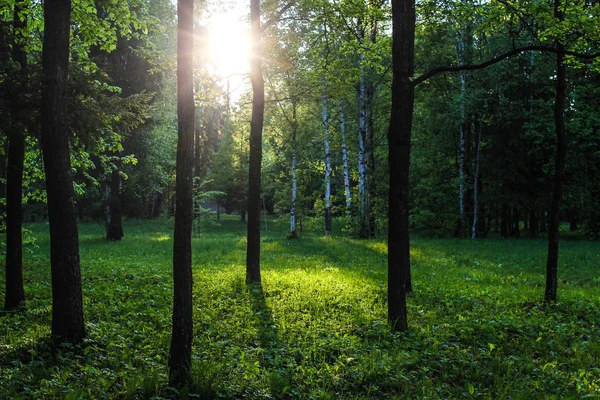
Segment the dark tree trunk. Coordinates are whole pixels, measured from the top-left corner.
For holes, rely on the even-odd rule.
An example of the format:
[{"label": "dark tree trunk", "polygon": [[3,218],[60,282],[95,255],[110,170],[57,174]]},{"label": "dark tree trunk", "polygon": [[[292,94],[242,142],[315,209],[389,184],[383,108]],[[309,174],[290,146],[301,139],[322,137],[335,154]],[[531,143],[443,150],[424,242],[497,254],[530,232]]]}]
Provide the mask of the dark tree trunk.
[{"label": "dark tree trunk", "polygon": [[510,229],[509,230],[510,218],[510,213],[509,206],[505,203],[502,204],[501,225],[500,229],[501,231],[501,238],[508,238]]},{"label": "dark tree trunk", "polygon": [[153,190],[151,194],[151,203],[150,218],[153,219],[157,217],[158,217],[159,195],[158,191],[154,190]]},{"label": "dark tree trunk", "polygon": [[[375,109],[374,105],[375,91],[375,86],[373,82],[373,68],[369,67],[367,70],[367,75],[365,89],[366,117],[365,154],[367,166],[366,183],[367,187],[366,206],[367,229],[366,236],[370,238],[375,238],[375,221],[374,206],[373,202],[376,197],[375,176],[374,136],[375,126]],[[375,22],[372,22],[369,39],[372,44],[376,44],[377,32],[377,26]]]},{"label": "dark tree trunk", "polygon": [[51,245],[52,305],[52,336],[55,342],[81,343],[85,335],[77,225],[68,136],[69,132],[66,116],[66,91],[69,55],[70,22],[71,4],[70,0],[46,0],[44,4],[44,25],[53,29],[45,29],[42,56],[41,136],[45,172]]},{"label": "dark tree trunk", "polygon": [[574,210],[572,210],[570,214],[569,227],[569,231],[572,232],[576,232],[578,229],[578,223],[577,212]]},{"label": "dark tree trunk", "polygon": [[15,1],[13,25],[13,60],[19,64],[19,71],[14,80],[13,85],[11,117],[12,117],[8,147],[8,160],[6,181],[6,276],[5,310],[14,309],[25,303],[25,296],[23,282],[22,245],[22,188],[25,147],[25,132],[26,128],[23,96],[26,92],[27,76],[27,55],[24,50],[24,38],[20,31],[26,29],[27,19],[21,20],[19,16],[25,4]]},{"label": "dark tree trunk", "polygon": [[116,169],[112,171],[110,181],[109,207],[107,219],[107,234],[106,239],[113,241],[120,241],[124,235],[123,230],[120,196],[121,177],[118,170]]},{"label": "dark tree trunk", "polygon": [[251,0],[250,4],[252,31],[252,55],[250,65],[250,74],[253,92],[252,109],[252,116],[250,138],[249,170],[248,203],[247,249],[246,272],[246,283],[261,283],[260,264],[260,202],[261,180],[262,140],[262,134],[264,114],[264,83],[262,73],[261,59],[262,55],[261,47],[260,0]]},{"label": "dark tree trunk", "polygon": [[392,89],[392,106],[388,134],[389,152],[388,156],[389,170],[388,268],[388,320],[393,330],[403,331],[408,329],[406,302],[407,283],[410,279],[409,206],[408,202],[410,153],[414,92],[410,79],[414,71],[414,48],[415,14],[414,0],[392,0],[393,41],[392,54],[392,70],[393,74]]},{"label": "dark tree trunk", "polygon": [[[7,159],[6,155],[8,151],[8,141],[0,143],[1,148],[0,149],[0,198],[6,198],[6,185],[5,180],[7,177]],[[5,204],[0,202],[0,233],[5,233],[5,218],[6,208]]]},{"label": "dark tree trunk", "polygon": [[[548,221],[548,251],[546,271],[546,286],[544,299],[548,302],[555,302],[557,299],[557,273],[559,245],[560,202],[562,196],[565,174],[565,165],[567,145],[567,140],[565,126],[566,84],[566,68],[564,64],[564,54],[560,53],[565,49],[562,44],[558,42],[557,47],[559,51],[556,56],[556,86],[555,107],[554,112],[557,143],[555,166],[555,172],[551,204]],[[564,15],[560,10],[561,0],[554,0],[554,16],[560,21],[564,20]]]},{"label": "dark tree trunk", "polygon": [[531,208],[530,210],[529,219],[529,234],[531,238],[537,238],[538,236],[539,231],[538,226],[537,216],[535,208]]},{"label": "dark tree trunk", "polygon": [[192,297],[192,254],[191,241],[193,217],[193,190],[194,126],[193,69],[192,57],[193,41],[193,0],[178,0],[177,86],[178,135],[176,169],[176,202],[174,234],[173,261],[174,292],[173,303],[172,333],[169,357],[169,385],[179,387],[190,383],[193,330]]},{"label": "dark tree trunk", "polygon": [[519,238],[520,238],[520,216],[519,211],[517,207],[513,207],[513,233],[514,237]]}]

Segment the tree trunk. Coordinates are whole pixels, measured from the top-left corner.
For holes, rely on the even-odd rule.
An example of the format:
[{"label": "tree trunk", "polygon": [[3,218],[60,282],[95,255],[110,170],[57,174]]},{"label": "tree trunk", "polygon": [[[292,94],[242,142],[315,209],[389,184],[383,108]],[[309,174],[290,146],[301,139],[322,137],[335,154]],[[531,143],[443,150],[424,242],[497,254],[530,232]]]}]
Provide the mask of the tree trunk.
[{"label": "tree trunk", "polygon": [[[464,237],[466,230],[465,194],[465,185],[466,141],[466,131],[468,127],[465,110],[466,92],[466,71],[460,71],[460,81],[461,85],[460,90],[460,116],[459,139],[459,219],[459,228],[458,237]],[[460,36],[458,45],[459,49],[458,50],[459,66],[465,65],[465,45],[463,35]]]},{"label": "tree trunk", "polygon": [[[359,93],[359,106],[360,110],[359,123],[359,137],[358,160],[358,200],[359,210],[357,232],[360,237],[367,237],[367,198],[368,194],[367,183],[367,170],[366,147],[366,120],[367,116],[366,105],[366,88],[364,68],[364,55],[361,51],[359,55],[360,70]],[[359,19],[358,24],[358,28],[361,44],[364,42],[364,33],[362,23]]]},{"label": "tree trunk", "polygon": [[17,308],[25,303],[25,296],[23,284],[22,243],[22,192],[25,145],[26,116],[23,111],[25,107],[23,96],[26,92],[27,78],[27,55],[24,50],[25,40],[22,31],[27,27],[27,18],[21,21],[19,14],[24,11],[25,3],[15,2],[14,8],[13,31],[13,59],[20,65],[12,86],[12,99],[10,136],[8,143],[8,159],[6,181],[6,278],[5,309],[9,310]]},{"label": "tree trunk", "polygon": [[352,206],[350,186],[350,178],[348,162],[347,150],[346,145],[345,124],[344,107],[344,103],[342,99],[340,99],[340,129],[341,137],[342,157],[344,176],[344,181],[346,201],[346,209],[348,220],[352,222]]},{"label": "tree trunk", "polygon": [[[557,285],[558,279],[557,274],[559,243],[560,203],[562,195],[565,175],[565,166],[567,146],[567,140],[565,126],[566,88],[566,68],[564,64],[564,54],[560,53],[565,49],[561,42],[556,44],[559,51],[556,56],[556,90],[554,114],[557,143],[555,166],[555,172],[551,204],[548,221],[548,252],[546,270],[546,285],[544,298],[546,302],[555,302],[557,299]],[[561,0],[554,0],[554,16],[560,21],[564,21],[564,15],[560,8],[561,4]]]},{"label": "tree trunk", "polygon": [[534,207],[533,206],[530,210],[529,219],[529,233],[531,238],[537,238],[538,236],[539,230],[536,211]]},{"label": "tree trunk", "polygon": [[[365,156],[367,165],[366,182],[367,189],[366,202],[366,237],[371,238],[375,237],[375,216],[373,208],[373,203],[376,196],[375,177],[374,135],[375,125],[374,105],[375,89],[373,82],[373,68],[368,66],[365,87],[366,123],[365,140]],[[376,43],[377,24],[372,22],[369,39],[372,44]]]},{"label": "tree trunk", "polygon": [[66,92],[69,56],[70,21],[71,5],[70,0],[46,0],[44,4],[44,25],[53,29],[45,29],[42,56],[41,136],[45,172],[51,245],[52,307],[52,325],[51,334],[55,342],[81,343],[85,335],[77,225],[68,136],[69,132],[66,115]]},{"label": "tree trunk", "polygon": [[331,159],[328,132],[329,123],[328,102],[327,96],[325,92],[326,88],[324,83],[323,85],[322,106],[323,107],[322,116],[324,140],[325,162],[325,194],[324,198],[325,204],[325,233],[327,237],[331,234]]},{"label": "tree trunk", "polygon": [[414,72],[415,0],[392,0],[392,106],[388,134],[389,152],[388,156],[389,170],[389,186],[388,251],[388,320],[393,330],[403,331],[408,329],[406,302],[407,284],[410,280],[409,204],[409,173],[412,120],[414,101],[414,90],[410,79]]},{"label": "tree trunk", "polygon": [[501,238],[508,238],[509,234],[509,222],[510,218],[509,215],[510,213],[508,205],[505,203],[503,203],[502,206],[500,225]]},{"label": "tree trunk", "polygon": [[519,238],[520,238],[520,217],[519,210],[517,207],[513,207],[513,213],[512,211],[513,221],[513,233],[514,237]]},{"label": "tree trunk", "polygon": [[262,45],[261,40],[262,30],[260,22],[260,0],[250,0],[250,4],[252,31],[252,56],[250,62],[250,74],[253,92],[252,107],[252,114],[250,138],[248,202],[247,254],[246,265],[246,283],[261,283],[260,264],[260,201],[261,179],[262,143],[262,134],[264,115],[264,83],[261,64],[262,54]]},{"label": "tree trunk", "polygon": [[173,251],[173,277],[174,282],[172,332],[169,356],[169,385],[179,387],[186,385],[190,381],[193,332],[192,291],[192,254],[191,241],[193,216],[194,127],[195,123],[193,89],[193,0],[178,0],[177,85],[178,138],[177,147],[176,174],[176,202]]},{"label": "tree trunk", "polygon": [[152,219],[157,217],[158,205],[159,195],[158,191],[154,190],[153,190],[151,194],[151,207],[150,218]]},{"label": "tree trunk", "polygon": [[111,173],[110,182],[110,188],[108,202],[109,203],[108,208],[107,231],[106,239],[112,241],[120,241],[124,235],[123,230],[120,196],[121,178],[118,170],[114,169]]},{"label": "tree trunk", "polygon": [[291,196],[290,219],[290,238],[297,238],[296,225],[296,211],[297,189],[297,130],[296,109],[296,105],[294,102],[292,105],[293,110],[292,123],[292,163],[291,167],[292,173],[292,192]]},{"label": "tree trunk", "polygon": [[481,134],[481,126],[482,122],[480,120],[479,127],[476,142],[475,169],[475,173],[473,187],[473,220],[471,232],[471,238],[474,239],[477,237],[478,209],[479,206],[478,201],[478,188],[479,180],[480,158]]}]

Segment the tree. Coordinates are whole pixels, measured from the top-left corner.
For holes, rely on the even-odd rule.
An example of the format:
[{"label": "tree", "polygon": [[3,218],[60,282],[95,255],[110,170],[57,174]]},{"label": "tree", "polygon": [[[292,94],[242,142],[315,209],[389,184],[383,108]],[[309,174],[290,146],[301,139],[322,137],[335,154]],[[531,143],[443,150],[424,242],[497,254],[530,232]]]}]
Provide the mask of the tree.
[{"label": "tree", "polygon": [[[556,58],[556,87],[554,111],[556,138],[556,148],[554,180],[551,205],[549,215],[548,238],[548,250],[546,270],[546,283],[544,300],[555,302],[557,299],[557,287],[558,275],[557,270],[558,262],[560,211],[560,203],[563,192],[564,181],[565,177],[565,164],[567,148],[567,139],[565,127],[566,85],[566,74],[565,57],[563,53],[564,46],[559,38],[556,44],[557,51]],[[561,10],[561,0],[554,0],[554,16],[558,22],[564,22],[564,11]]]},{"label": "tree", "polygon": [[406,302],[407,285],[410,273],[409,214],[408,194],[409,182],[410,146],[414,98],[413,85],[410,80],[414,70],[415,0],[392,0],[392,102],[388,138],[389,187],[388,200],[389,204],[388,233],[388,320],[393,330],[403,331],[408,329]]},{"label": "tree", "polygon": [[177,387],[182,386],[189,382],[190,377],[193,330],[192,299],[192,253],[191,242],[193,219],[193,177],[194,131],[195,118],[193,88],[193,0],[178,0],[177,87],[178,133],[176,171],[176,202],[173,259],[174,293],[171,343],[169,357],[169,384]]},{"label": "tree", "polygon": [[41,139],[46,179],[51,244],[52,310],[52,336],[56,342],[80,343],[85,335],[77,226],[69,148],[68,127],[66,123],[66,89],[69,60],[69,41],[71,4],[70,0],[46,0],[44,4],[44,25],[53,28],[44,30],[42,57]]},{"label": "tree", "polygon": [[252,118],[251,122],[248,185],[248,210],[246,276],[246,283],[261,283],[260,268],[260,248],[261,174],[262,148],[262,133],[264,118],[264,83],[261,64],[262,52],[261,42],[262,30],[260,19],[260,0],[250,0],[252,48],[250,66],[250,75],[253,93],[252,104]]},{"label": "tree", "polygon": [[[13,84],[10,137],[8,144],[8,156],[6,194],[6,246],[7,250],[6,257],[6,283],[5,306],[6,311],[16,308],[25,303],[25,294],[23,284],[23,273],[22,250],[23,241],[22,230],[22,195],[23,173],[25,150],[25,135],[27,131],[24,95],[26,91],[27,79],[27,55],[25,51],[25,32],[27,25],[27,19],[26,15],[27,5],[18,1],[14,4],[13,31],[13,60],[18,63],[18,69]],[[25,15],[21,20],[21,14]]]}]

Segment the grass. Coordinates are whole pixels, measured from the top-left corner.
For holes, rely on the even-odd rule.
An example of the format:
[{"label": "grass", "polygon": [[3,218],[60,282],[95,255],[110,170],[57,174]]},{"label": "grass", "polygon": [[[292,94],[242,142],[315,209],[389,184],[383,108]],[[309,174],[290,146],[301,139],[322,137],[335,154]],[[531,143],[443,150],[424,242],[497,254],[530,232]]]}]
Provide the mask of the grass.
[{"label": "grass", "polygon": [[220,225],[204,220],[201,237],[193,239],[195,339],[193,357],[193,385],[180,394],[167,388],[167,361],[170,336],[172,287],[171,275],[172,221],[127,221],[123,242],[105,242],[103,225],[89,223],[80,225],[81,257],[87,337],[83,345],[54,347],[49,340],[51,304],[48,227],[44,223],[29,226],[40,246],[25,254],[27,306],[23,312],[0,314],[0,398],[50,399],[109,398],[301,398],[305,399],[422,398],[600,398],[600,242],[569,241],[561,244],[559,304],[542,304],[546,247],[543,240],[437,240],[416,238],[412,244],[414,294],[409,297],[409,333],[390,333],[386,321],[386,243],[380,240],[358,241],[339,235],[331,237],[305,232],[296,240],[286,240],[286,220],[269,220],[269,233],[263,233],[262,250],[263,288],[245,285],[245,226],[234,219],[224,219]]}]

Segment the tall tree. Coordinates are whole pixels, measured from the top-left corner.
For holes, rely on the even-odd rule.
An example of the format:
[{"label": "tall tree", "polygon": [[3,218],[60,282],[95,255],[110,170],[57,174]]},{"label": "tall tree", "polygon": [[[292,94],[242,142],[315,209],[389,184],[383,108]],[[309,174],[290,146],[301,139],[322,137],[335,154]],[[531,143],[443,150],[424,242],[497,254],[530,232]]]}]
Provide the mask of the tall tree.
[{"label": "tall tree", "polygon": [[292,117],[291,121],[292,137],[292,160],[291,164],[292,180],[292,188],[290,210],[290,238],[297,238],[296,225],[296,219],[297,221],[296,213],[297,191],[297,134],[298,130],[297,111],[296,99],[292,99]]},{"label": "tall tree", "polygon": [[325,233],[327,237],[331,234],[331,220],[332,216],[331,211],[331,159],[329,137],[329,119],[328,100],[326,92],[326,85],[323,83],[322,108],[323,136],[324,140],[324,144],[325,180],[325,194],[324,198],[325,204]]},{"label": "tall tree", "polygon": [[[565,124],[566,90],[566,70],[564,53],[564,46],[559,38],[556,43],[557,52],[556,57],[556,88],[554,110],[554,114],[556,137],[557,142],[556,149],[554,179],[551,204],[549,214],[548,237],[548,250],[546,270],[546,276],[545,301],[557,301],[557,272],[559,244],[560,203],[563,190],[565,175],[565,164],[567,148],[567,140]],[[561,0],[554,0],[554,17],[560,22],[564,21],[564,12],[561,8]]]},{"label": "tall tree", "polygon": [[250,75],[253,93],[252,104],[252,113],[250,139],[248,198],[247,252],[246,265],[246,283],[261,283],[260,264],[260,240],[261,180],[262,144],[262,134],[264,118],[264,107],[265,103],[264,92],[264,84],[261,61],[262,57],[262,46],[261,42],[262,32],[260,20],[260,0],[250,0],[252,49],[250,63]]},{"label": "tall tree", "polygon": [[42,56],[41,138],[41,142],[46,176],[46,184],[51,244],[51,266],[53,306],[52,313],[52,335],[55,341],[60,342],[80,343],[85,335],[77,225],[71,169],[67,120],[66,115],[66,91],[69,59],[71,0],[46,0],[44,4],[44,34]]},{"label": "tall tree", "polygon": [[349,222],[352,221],[352,206],[350,184],[350,178],[348,160],[346,143],[345,126],[344,102],[341,98],[339,102],[340,112],[340,131],[341,139],[342,159],[344,175],[344,181],[346,204],[346,211]]},{"label": "tall tree", "polygon": [[27,78],[27,55],[25,51],[25,31],[27,27],[27,2],[16,1],[14,5],[13,30],[13,60],[19,65],[12,87],[11,128],[8,146],[8,162],[7,167],[6,198],[7,215],[6,220],[6,281],[5,310],[15,309],[25,302],[25,296],[23,284],[23,274],[22,251],[23,240],[22,233],[22,191],[25,148],[26,118],[24,96],[26,92]]},{"label": "tall tree", "polygon": [[174,285],[172,331],[169,359],[169,384],[176,387],[182,386],[189,382],[190,377],[193,330],[192,299],[192,253],[191,242],[193,218],[193,184],[194,128],[195,118],[193,86],[193,0],[178,0],[177,67],[177,99],[178,133],[176,169],[176,201],[173,254],[173,269]]},{"label": "tall tree", "polygon": [[390,123],[388,133],[389,192],[388,245],[388,320],[393,330],[403,331],[408,329],[406,302],[407,283],[410,275],[409,214],[408,195],[411,133],[414,99],[414,89],[410,79],[414,72],[415,0],[392,0],[392,101]]}]

